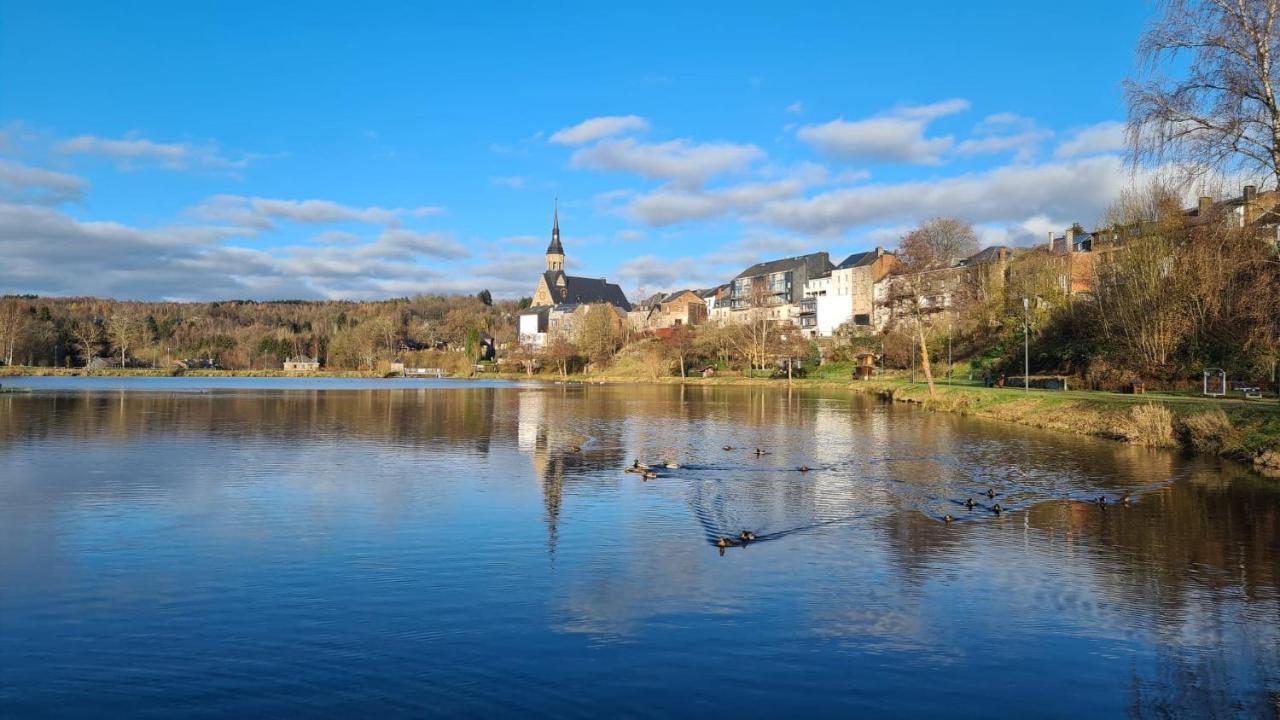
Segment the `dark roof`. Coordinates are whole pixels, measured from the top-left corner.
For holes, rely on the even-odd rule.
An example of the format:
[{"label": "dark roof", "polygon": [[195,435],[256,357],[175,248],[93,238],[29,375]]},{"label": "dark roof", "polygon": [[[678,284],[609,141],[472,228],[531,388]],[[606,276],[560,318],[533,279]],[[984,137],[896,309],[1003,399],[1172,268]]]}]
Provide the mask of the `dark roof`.
[{"label": "dark roof", "polygon": [[698,296],[698,292],[690,289],[682,289],[673,292],[667,293],[659,300],[659,303],[665,303],[673,300],[685,293],[692,293]]},{"label": "dark roof", "polygon": [[855,253],[850,255],[835,268],[837,269],[846,269],[868,265],[875,261],[879,254],[874,250],[859,253]]},{"label": "dark roof", "polygon": [[[592,278],[569,276],[559,271],[548,271],[543,274],[549,290],[558,304],[584,304],[609,303],[627,311],[631,310],[631,305],[618,285],[609,283],[604,278]],[[562,276],[565,282],[563,288],[558,285],[558,281]]]},{"label": "dark roof", "polygon": [[1007,248],[1003,246],[991,246],[980,251],[962,260],[960,264],[965,266],[969,266],[987,264],[999,261],[1002,251],[1007,252]]},{"label": "dark roof", "polygon": [[[809,261],[821,255],[825,261],[825,253],[813,253],[811,254],[758,263],[748,268],[735,277],[735,279],[754,277],[792,270],[803,266]],[[823,269],[825,271],[830,269],[830,264],[827,260]]]},{"label": "dark roof", "polygon": [[547,249],[546,254],[556,254],[565,255],[560,240],[560,234],[558,224],[558,200],[553,215],[553,222],[552,239]]}]

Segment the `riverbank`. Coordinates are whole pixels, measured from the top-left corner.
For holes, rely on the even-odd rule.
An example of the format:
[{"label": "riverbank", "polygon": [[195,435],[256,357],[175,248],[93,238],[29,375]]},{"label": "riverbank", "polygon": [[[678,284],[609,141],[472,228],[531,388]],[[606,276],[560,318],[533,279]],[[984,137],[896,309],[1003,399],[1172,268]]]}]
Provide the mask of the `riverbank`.
[{"label": "riverbank", "polygon": [[[1168,393],[1133,395],[1084,390],[1060,391],[987,388],[974,383],[936,384],[937,398],[931,400],[927,384],[899,377],[858,381],[821,377],[792,379],[794,388],[843,390],[875,395],[890,401],[916,404],[932,410],[985,418],[1064,433],[1093,436],[1141,446],[1182,449],[1190,452],[1217,455],[1249,464],[1264,474],[1280,476],[1280,403],[1274,398],[1255,400],[1216,398]],[[568,377],[570,382],[635,383],[784,387],[787,380],[747,377],[651,378],[606,375]],[[522,375],[502,375],[506,379],[529,379]]]},{"label": "riverbank", "polygon": [[[792,379],[792,388],[825,389],[872,394],[891,401],[917,404],[934,411],[958,413],[1059,432],[1105,438],[1131,444],[1217,455],[1253,465],[1259,472],[1280,476],[1280,403],[1273,398],[1262,400],[1227,399],[1163,393],[1132,395],[1082,390],[1058,391],[987,388],[973,383],[937,384],[937,399],[930,399],[927,385],[896,377],[857,381],[830,376]],[[383,378],[381,373],[370,371],[321,371],[309,373],[292,373],[279,370],[222,371],[218,370],[98,369],[0,367],[0,377],[27,376],[72,376],[328,378]],[[605,374],[597,375],[570,375],[568,382],[784,387],[788,380],[759,377],[727,376],[705,378],[643,377]],[[482,375],[484,379],[554,382],[556,376],[497,373]]]}]

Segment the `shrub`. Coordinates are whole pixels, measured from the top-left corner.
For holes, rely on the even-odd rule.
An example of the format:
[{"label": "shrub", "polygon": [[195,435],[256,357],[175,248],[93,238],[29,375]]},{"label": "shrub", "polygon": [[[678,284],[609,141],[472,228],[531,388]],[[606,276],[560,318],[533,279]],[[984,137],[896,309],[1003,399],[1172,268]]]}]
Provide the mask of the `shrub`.
[{"label": "shrub", "polygon": [[1172,412],[1164,405],[1152,403],[1131,407],[1129,414],[1128,421],[1122,429],[1122,434],[1128,442],[1153,447],[1176,447]]},{"label": "shrub", "polygon": [[1233,429],[1229,419],[1221,410],[1215,409],[1206,412],[1198,413],[1181,418],[1179,425],[1179,433],[1186,445],[1199,453],[1220,453],[1228,441]]}]

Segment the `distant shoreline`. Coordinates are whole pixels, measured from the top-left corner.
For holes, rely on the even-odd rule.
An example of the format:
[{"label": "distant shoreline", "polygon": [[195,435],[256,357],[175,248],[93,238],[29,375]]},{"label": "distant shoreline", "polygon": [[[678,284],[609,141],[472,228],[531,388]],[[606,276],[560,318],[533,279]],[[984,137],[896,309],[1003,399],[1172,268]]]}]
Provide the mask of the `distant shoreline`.
[{"label": "distant shoreline", "polygon": [[[932,410],[974,416],[1075,435],[1098,437],[1141,446],[1182,449],[1189,452],[1221,456],[1249,464],[1266,475],[1280,476],[1280,404],[1274,399],[1255,401],[1213,399],[1186,395],[1129,395],[1091,391],[1024,391],[1018,388],[986,388],[963,384],[937,384],[937,400],[930,400],[927,385],[902,379],[844,380],[798,378],[791,381],[791,388],[836,390],[875,395],[886,400],[920,405]],[[374,371],[342,371],[288,372],[281,370],[201,370],[36,368],[0,367],[0,385],[5,377],[145,377],[401,379]],[[458,380],[501,380],[546,383],[699,385],[786,388],[788,380],[743,376],[695,377],[568,376],[563,380],[553,376],[518,373],[485,373],[469,378],[444,378]]]}]

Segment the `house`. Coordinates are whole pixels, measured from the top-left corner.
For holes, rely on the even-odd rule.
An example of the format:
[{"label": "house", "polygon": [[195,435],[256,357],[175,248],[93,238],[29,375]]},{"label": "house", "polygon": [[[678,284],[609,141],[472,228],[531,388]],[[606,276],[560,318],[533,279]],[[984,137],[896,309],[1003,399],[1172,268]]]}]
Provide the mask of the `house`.
[{"label": "house", "polygon": [[770,321],[800,324],[801,306],[804,296],[804,288],[809,279],[829,274],[832,268],[827,252],[819,252],[811,254],[758,263],[739,273],[730,284],[727,318],[729,322],[746,322],[756,319],[762,313]]},{"label": "house", "polygon": [[646,300],[639,309],[633,310],[629,315],[633,329],[641,330],[659,330],[683,325],[688,326],[701,324],[706,322],[708,315],[705,301],[697,291],[687,289],[669,293],[661,293]]},{"label": "house", "polygon": [[568,275],[564,270],[566,256],[560,238],[557,206],[553,215],[552,238],[546,252],[546,269],[539,278],[530,307],[521,313],[518,320],[519,336],[522,343],[541,347],[546,343],[548,333],[563,332],[578,314],[580,308],[601,304],[610,305],[624,319],[632,307],[621,288],[603,278],[592,278]]},{"label": "house", "polygon": [[813,336],[828,336],[846,322],[858,327],[879,329],[875,322],[876,285],[901,266],[896,256],[877,246],[874,250],[852,254],[825,275],[812,278],[806,282],[800,315],[801,325]]},{"label": "house", "polygon": [[721,322],[728,319],[729,305],[730,284],[725,284],[698,291],[699,296],[703,299],[707,310],[708,320],[714,322]]},{"label": "house", "polygon": [[294,356],[286,359],[283,364],[283,369],[288,372],[312,372],[317,371],[320,367],[319,359],[306,356]]},{"label": "house", "polygon": [[958,305],[975,293],[981,293],[988,283],[1004,281],[1011,253],[1006,246],[992,246],[964,258],[953,260],[949,265],[920,272],[895,274],[885,277],[881,287],[873,289],[878,304],[873,321],[882,327],[914,316],[918,302],[920,312],[927,315],[946,313],[953,317]]}]

